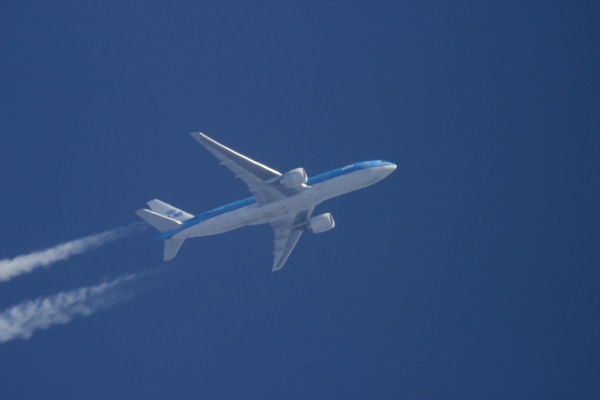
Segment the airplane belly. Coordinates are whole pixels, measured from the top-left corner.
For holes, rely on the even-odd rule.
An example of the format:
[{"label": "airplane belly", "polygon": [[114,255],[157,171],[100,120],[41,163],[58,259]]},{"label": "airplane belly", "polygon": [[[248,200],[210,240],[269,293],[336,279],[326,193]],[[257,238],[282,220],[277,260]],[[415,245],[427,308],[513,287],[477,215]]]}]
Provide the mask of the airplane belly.
[{"label": "airplane belly", "polygon": [[256,205],[253,205],[212,217],[204,221],[200,222],[181,232],[173,237],[189,237],[208,236],[223,233],[249,225],[253,225],[266,222],[264,219],[260,210]]},{"label": "airplane belly", "polygon": [[380,179],[369,170],[360,170],[355,172],[340,176],[315,185],[293,196],[263,205],[253,204],[222,214],[211,217],[176,234],[173,238],[183,238],[214,235],[226,232],[246,226],[267,223],[284,217],[288,215],[294,215],[311,208],[325,200],[371,185]]},{"label": "airplane belly", "polygon": [[314,194],[310,188],[294,196],[261,206],[260,209],[265,220],[267,222],[285,217],[287,215],[295,215],[312,207],[316,204]]}]

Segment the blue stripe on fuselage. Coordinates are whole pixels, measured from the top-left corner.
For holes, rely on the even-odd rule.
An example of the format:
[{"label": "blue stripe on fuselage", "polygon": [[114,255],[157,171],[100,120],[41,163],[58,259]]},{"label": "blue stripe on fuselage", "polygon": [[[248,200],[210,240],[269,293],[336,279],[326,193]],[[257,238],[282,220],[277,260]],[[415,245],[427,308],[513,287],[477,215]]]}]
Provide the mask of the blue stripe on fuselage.
[{"label": "blue stripe on fuselage", "polygon": [[[162,233],[156,236],[155,239],[160,240],[166,239],[192,226],[209,219],[228,212],[256,203],[255,197],[249,197],[201,213],[183,222],[182,226],[176,229]],[[307,184],[310,186],[321,183],[326,181],[358,170],[387,165],[393,165],[392,163],[380,160],[359,162],[340,168],[335,169],[312,177],[308,179]]]},{"label": "blue stripe on fuselage", "polygon": [[183,222],[181,227],[173,230],[162,233],[156,236],[155,239],[160,240],[169,238],[179,232],[199,223],[214,217],[228,212],[233,211],[251,204],[254,204],[256,201],[254,197],[249,197],[206,211],[201,213]]},{"label": "blue stripe on fuselage", "polygon": [[309,186],[323,182],[358,170],[381,166],[386,165],[393,165],[393,163],[388,162],[380,160],[369,161],[359,162],[340,168],[335,169],[309,178],[307,183]]}]

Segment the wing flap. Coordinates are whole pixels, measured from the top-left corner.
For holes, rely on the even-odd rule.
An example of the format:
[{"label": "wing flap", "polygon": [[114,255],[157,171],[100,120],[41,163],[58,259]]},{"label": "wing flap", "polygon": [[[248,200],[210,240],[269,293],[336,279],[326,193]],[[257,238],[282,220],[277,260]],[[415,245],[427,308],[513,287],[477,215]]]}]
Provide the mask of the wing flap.
[{"label": "wing flap", "polygon": [[283,267],[299,240],[304,230],[304,226],[310,217],[313,211],[313,207],[297,214],[271,222],[275,234],[274,245],[274,260],[272,270],[273,272],[279,270]]},{"label": "wing flap", "polygon": [[279,270],[283,267],[297,243],[303,231],[298,229],[292,229],[290,230],[281,230],[275,231],[276,238],[275,239],[274,260],[272,270],[273,272]]}]

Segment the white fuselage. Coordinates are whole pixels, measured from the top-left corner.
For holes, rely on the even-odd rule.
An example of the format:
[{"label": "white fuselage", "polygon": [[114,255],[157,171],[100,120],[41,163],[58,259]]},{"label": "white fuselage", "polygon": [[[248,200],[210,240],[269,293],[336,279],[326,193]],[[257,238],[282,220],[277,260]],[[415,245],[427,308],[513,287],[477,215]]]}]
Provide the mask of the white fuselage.
[{"label": "white fuselage", "polygon": [[314,184],[290,197],[263,205],[259,205],[255,202],[236,209],[213,216],[188,227],[174,234],[172,238],[181,239],[218,234],[246,226],[267,223],[314,208],[323,201],[360,189],[378,182],[395,170],[396,166],[392,164],[376,166],[361,169],[337,176],[332,177]]}]

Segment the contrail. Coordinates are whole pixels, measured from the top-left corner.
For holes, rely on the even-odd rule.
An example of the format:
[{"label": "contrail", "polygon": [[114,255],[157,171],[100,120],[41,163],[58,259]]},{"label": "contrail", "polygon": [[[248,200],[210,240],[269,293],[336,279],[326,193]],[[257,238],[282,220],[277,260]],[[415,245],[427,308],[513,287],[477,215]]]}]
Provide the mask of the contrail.
[{"label": "contrail", "polygon": [[66,260],[75,255],[80,254],[92,249],[109,243],[145,228],[143,223],[135,223],[130,225],[106,231],[60,244],[51,248],[36,251],[10,259],[6,259],[0,260],[0,282],[9,280],[19,275],[28,273],[39,267],[46,267],[56,262]]},{"label": "contrail", "polygon": [[121,290],[124,285],[138,279],[147,273],[122,275],[112,280],[103,282],[93,286],[82,287],[74,290],[61,292],[51,296],[26,301],[6,309],[0,313],[0,344],[16,339],[29,339],[35,331],[46,329],[53,325],[68,323],[77,316],[88,316],[96,312],[132,298],[134,292]]}]

